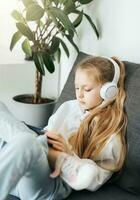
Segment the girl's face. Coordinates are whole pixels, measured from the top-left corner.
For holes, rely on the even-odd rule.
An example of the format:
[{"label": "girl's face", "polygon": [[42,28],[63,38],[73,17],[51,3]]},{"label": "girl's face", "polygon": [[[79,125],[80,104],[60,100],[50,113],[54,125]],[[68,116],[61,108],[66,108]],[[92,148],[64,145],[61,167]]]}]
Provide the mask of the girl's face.
[{"label": "girl's face", "polygon": [[100,89],[102,85],[97,82],[94,74],[96,74],[95,70],[93,69],[95,71],[88,71],[84,69],[85,70],[78,68],[75,75],[75,83],[76,97],[79,102],[81,106],[84,110],[88,110],[92,109],[101,104],[103,100],[100,96]]}]

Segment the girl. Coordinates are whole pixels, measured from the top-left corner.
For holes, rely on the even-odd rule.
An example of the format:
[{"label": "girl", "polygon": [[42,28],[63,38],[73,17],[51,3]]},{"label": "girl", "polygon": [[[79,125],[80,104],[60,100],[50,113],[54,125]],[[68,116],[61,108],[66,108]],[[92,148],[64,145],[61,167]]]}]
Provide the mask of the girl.
[{"label": "girl", "polygon": [[124,102],[125,98],[124,83],[125,71],[123,63],[115,58],[95,57],[89,57],[77,65],[75,77],[76,100],[68,101],[61,105],[54,115],[50,119],[47,126],[43,129],[47,132],[42,136],[37,136],[22,123],[15,119],[9,112],[3,104],[1,104],[0,126],[1,130],[0,135],[1,140],[0,161],[0,199],[4,200],[9,192],[13,193],[22,200],[44,200],[51,199],[55,200],[64,199],[70,194],[72,189],[79,190],[85,189],[95,191],[100,187],[112,176],[113,172],[120,170],[124,163],[126,151],[125,139],[125,131],[127,122],[124,110]]}]

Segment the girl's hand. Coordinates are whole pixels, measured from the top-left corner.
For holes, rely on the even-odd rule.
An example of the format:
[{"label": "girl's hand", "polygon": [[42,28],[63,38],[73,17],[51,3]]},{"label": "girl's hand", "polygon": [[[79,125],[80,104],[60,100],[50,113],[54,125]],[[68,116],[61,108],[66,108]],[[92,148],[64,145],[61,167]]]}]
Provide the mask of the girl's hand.
[{"label": "girl's hand", "polygon": [[48,160],[50,165],[53,170],[51,174],[50,173],[50,177],[54,178],[60,175],[61,171],[61,167],[63,163],[65,156],[64,158],[64,154],[66,157],[66,154],[62,152],[58,151],[53,148],[50,147],[48,153]]},{"label": "girl's hand", "polygon": [[48,158],[49,162],[52,167],[53,170],[51,174],[50,175],[51,178],[55,178],[60,175],[61,171],[61,166],[62,168],[63,163],[67,157],[69,155],[63,152],[57,151],[52,148],[49,148]]},{"label": "girl's hand", "polygon": [[46,132],[45,134],[47,137],[48,144],[53,148],[58,151],[67,153],[71,153],[70,145],[68,145],[67,141],[64,139],[62,135],[58,134],[57,134],[54,132]]},{"label": "girl's hand", "polygon": [[50,166],[54,169],[55,168],[55,164],[57,159],[62,152],[58,151],[51,147],[49,147],[48,155],[48,159]]}]

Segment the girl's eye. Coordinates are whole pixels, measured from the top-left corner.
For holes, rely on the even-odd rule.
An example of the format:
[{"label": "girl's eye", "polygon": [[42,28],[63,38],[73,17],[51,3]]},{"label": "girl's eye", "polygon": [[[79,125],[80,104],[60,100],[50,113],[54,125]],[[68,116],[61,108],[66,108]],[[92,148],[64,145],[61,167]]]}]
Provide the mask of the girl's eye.
[{"label": "girl's eye", "polygon": [[92,89],[85,89],[86,92],[90,92]]}]

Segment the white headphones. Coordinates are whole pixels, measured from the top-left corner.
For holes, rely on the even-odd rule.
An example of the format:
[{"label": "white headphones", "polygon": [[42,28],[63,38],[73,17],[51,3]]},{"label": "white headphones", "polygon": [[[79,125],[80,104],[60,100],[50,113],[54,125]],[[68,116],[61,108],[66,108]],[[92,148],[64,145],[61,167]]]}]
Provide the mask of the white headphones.
[{"label": "white headphones", "polygon": [[119,80],[120,74],[120,68],[118,64],[111,58],[107,57],[102,57],[107,59],[113,64],[115,73],[114,74],[113,80],[111,82],[107,82],[104,84],[102,86],[100,90],[100,95],[102,99],[106,100],[110,100],[114,99],[117,95],[118,93],[118,89],[117,85]]}]

